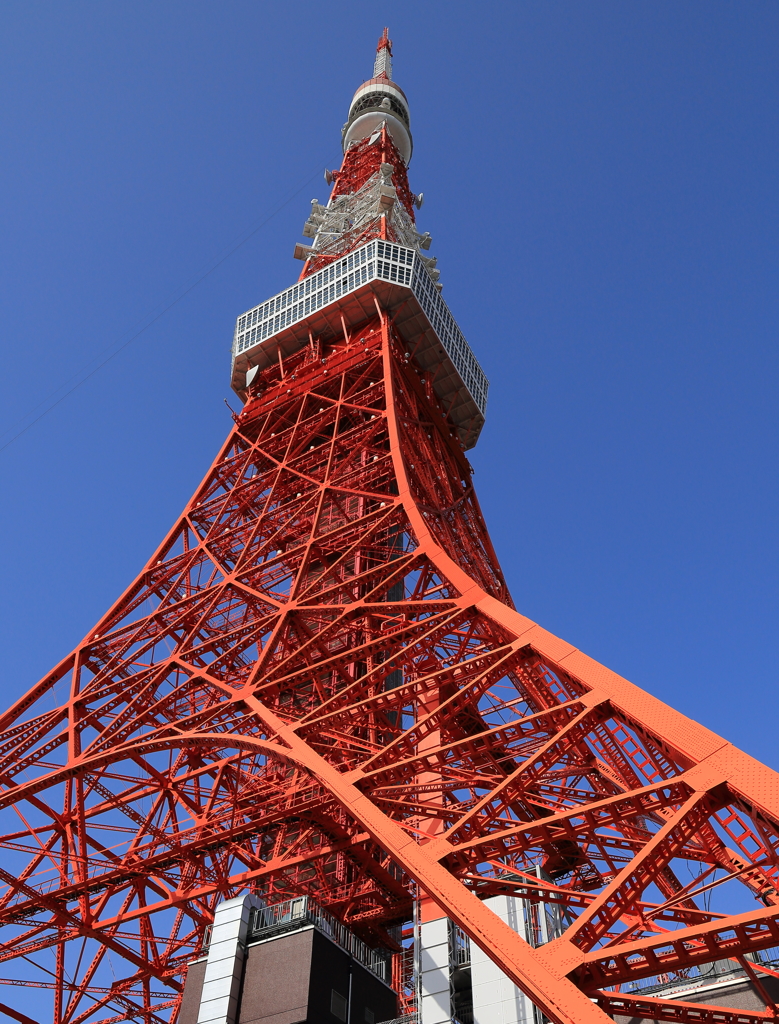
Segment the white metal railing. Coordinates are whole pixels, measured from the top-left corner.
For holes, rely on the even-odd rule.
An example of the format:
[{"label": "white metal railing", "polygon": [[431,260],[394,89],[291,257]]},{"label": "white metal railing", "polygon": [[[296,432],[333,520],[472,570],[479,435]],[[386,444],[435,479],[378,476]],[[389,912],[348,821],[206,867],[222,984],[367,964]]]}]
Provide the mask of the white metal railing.
[{"label": "white metal railing", "polygon": [[233,358],[373,280],[385,280],[411,289],[465,386],[483,415],[486,409],[488,382],[485,375],[434,282],[422,258],[414,249],[379,240],[373,240],[243,314],[237,319],[233,348]]},{"label": "white metal railing", "polygon": [[470,946],[470,940],[466,933],[458,926],[453,923],[450,938],[451,953],[453,964],[458,967],[469,966],[471,961]]},{"label": "white metal railing", "polygon": [[289,931],[295,930],[307,924],[312,924],[379,978],[389,984],[391,980],[391,966],[390,953],[372,949],[332,915],[307,896],[301,896],[267,907],[253,909],[249,924],[248,941],[252,941]]}]

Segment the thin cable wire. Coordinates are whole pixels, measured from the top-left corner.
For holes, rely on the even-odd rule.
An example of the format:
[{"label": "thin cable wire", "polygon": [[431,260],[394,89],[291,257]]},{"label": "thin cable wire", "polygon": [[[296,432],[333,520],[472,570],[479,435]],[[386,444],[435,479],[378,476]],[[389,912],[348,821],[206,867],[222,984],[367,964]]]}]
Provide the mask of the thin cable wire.
[{"label": "thin cable wire", "polygon": [[[320,172],[317,170],[300,186],[259,223],[213,262],[205,270],[200,272],[166,305],[159,312],[149,314],[140,321],[141,326],[137,329],[131,328],[135,332],[90,371],[81,377],[70,389],[49,405],[38,415],[0,447],[0,453],[4,451],[20,437],[47,415],[117,356],[143,333],[183,299],[199,284],[256,234],[263,227],[305,189]],[[73,380],[72,376],[47,396],[52,396]],[[16,423],[21,422],[43,405],[42,401]],[[12,426],[2,433],[8,433]]]}]

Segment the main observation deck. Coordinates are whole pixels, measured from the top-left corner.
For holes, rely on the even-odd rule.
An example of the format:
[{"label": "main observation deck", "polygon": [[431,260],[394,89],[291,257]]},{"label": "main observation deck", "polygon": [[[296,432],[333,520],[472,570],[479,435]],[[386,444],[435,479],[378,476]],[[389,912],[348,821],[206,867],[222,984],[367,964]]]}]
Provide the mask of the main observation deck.
[{"label": "main observation deck", "polygon": [[246,372],[252,367],[267,368],[281,356],[288,357],[309,343],[309,333],[324,340],[343,337],[343,328],[356,326],[376,315],[375,297],[392,318],[395,327],[423,371],[433,373],[432,385],[443,407],[455,425],[466,449],[474,446],[483,427],[489,382],[418,253],[414,249],[375,239],[238,317],[233,344],[232,387],[243,400],[246,392]]}]

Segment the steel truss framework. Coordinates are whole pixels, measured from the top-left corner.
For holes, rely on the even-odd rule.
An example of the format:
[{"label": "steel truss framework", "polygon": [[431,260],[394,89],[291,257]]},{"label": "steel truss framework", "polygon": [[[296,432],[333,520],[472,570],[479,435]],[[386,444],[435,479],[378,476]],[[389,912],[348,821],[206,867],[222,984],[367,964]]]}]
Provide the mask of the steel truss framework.
[{"label": "steel truss framework", "polygon": [[[432,391],[379,307],[375,319],[336,345],[313,344],[286,364],[263,371],[221,452],[173,529],[141,574],[85,641],[0,720],[2,838],[0,959],[43,964],[57,1024],[134,1019],[157,1023],[175,1015],[184,965],[198,950],[216,901],[250,887],[270,900],[308,891],[369,942],[394,948],[417,888],[464,929],[554,1022],[594,1024],[615,1013],[662,1020],[740,1022],[774,1019],[775,1009],[746,1013],[661,1001],[627,992],[634,981],[730,957],[759,973],[745,956],[778,944],[779,790],[775,773],[523,617],[512,605],[474,495],[469,466]],[[504,892],[562,905],[568,930],[543,948],[533,950],[484,907],[479,897]],[[711,910],[706,894],[725,895],[724,911]]]},{"label": "steel truss framework", "polygon": [[[694,1024],[754,1024],[779,1017],[761,979],[773,972],[755,956],[779,944],[779,776],[515,611],[480,512],[457,433],[414,355],[377,299],[376,315],[341,338],[310,339],[310,346],[258,373],[224,447],[167,538],[126,593],[65,660],[0,718],[0,959],[20,965],[13,983],[51,990],[54,1024],[165,1023],[177,1015],[185,966],[199,953],[217,901],[250,889],[272,902],[309,893],[368,943],[395,950],[394,979],[404,988],[409,961],[400,939],[415,900],[456,922],[556,1024],[598,1024],[613,1015]],[[325,216],[345,216],[326,251],[313,250],[305,274],[373,236],[429,244],[413,227],[413,201],[402,160],[384,128],[348,150]],[[635,990],[640,980],[685,975],[723,958],[740,963],[767,1005],[762,1014],[663,1000]],[[501,892],[560,908],[566,931],[539,949],[530,947],[484,906],[483,898]],[[32,1018],[2,1003],[0,1011],[23,1024]]]},{"label": "steel truss framework", "polygon": [[[315,237],[312,251],[301,273],[301,278],[308,276],[374,237],[382,237],[416,249],[429,248],[430,234],[420,234],[415,227],[414,203],[419,200],[410,190],[406,168],[386,126],[349,148],[340,171],[333,173],[334,185],[327,207],[312,201],[312,210],[303,232]],[[435,269],[436,259],[422,257],[431,268]]]}]

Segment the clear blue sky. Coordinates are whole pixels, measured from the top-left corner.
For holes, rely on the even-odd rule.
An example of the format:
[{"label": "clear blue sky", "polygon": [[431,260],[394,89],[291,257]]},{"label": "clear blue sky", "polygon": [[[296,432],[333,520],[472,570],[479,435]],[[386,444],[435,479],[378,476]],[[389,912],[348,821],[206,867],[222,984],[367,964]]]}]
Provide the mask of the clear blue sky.
[{"label": "clear blue sky", "polygon": [[3,701],[18,696],[72,647],[140,569],[211,462],[229,427],[229,349],[235,316],[294,280],[300,266],[291,257],[312,197],[327,198],[321,168],[338,166],[340,131],[352,92],[371,72],[374,43],[387,20],[395,43],[395,76],[410,98],[415,146],[410,183],[427,198],[419,223],[432,233],[448,301],[491,380],[487,425],[471,460],[492,535],[520,611],[777,768],[777,695],[777,62],[779,7],[774,0],[674,2],[313,3],[5,0],[0,9],[0,206],[2,211],[0,445],[30,420],[30,410],[71,376],[92,368],[152,311],[170,303],[197,273],[300,189],[298,196],[107,366],[1,452]]}]

